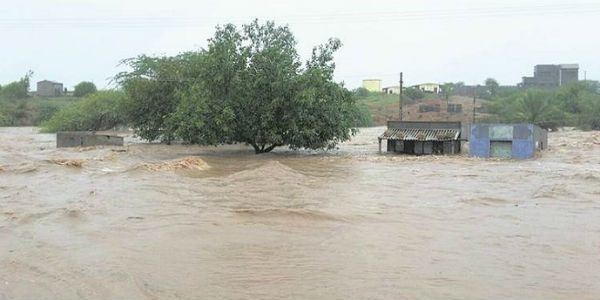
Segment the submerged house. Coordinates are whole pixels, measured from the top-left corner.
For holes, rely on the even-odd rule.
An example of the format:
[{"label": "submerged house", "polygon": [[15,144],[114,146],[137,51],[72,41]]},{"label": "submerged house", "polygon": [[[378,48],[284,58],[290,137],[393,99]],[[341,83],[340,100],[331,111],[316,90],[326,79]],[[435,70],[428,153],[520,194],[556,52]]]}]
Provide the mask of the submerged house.
[{"label": "submerged house", "polygon": [[522,159],[532,158],[536,152],[547,148],[547,131],[535,125],[527,123],[511,124],[487,124],[475,123],[470,126],[469,148],[471,156],[487,158],[492,157]]},{"label": "submerged house", "polygon": [[78,132],[58,132],[56,138],[57,144],[57,148],[64,147],[85,147],[105,145],[112,146],[124,146],[124,138],[119,136],[109,135],[105,134],[101,134],[90,131],[80,131]]},{"label": "submerged house", "polygon": [[461,122],[430,122],[408,121],[388,121],[388,128],[379,138],[379,150],[381,153],[382,141],[387,140],[387,151],[400,153],[420,155],[425,154],[455,154],[460,152]]}]

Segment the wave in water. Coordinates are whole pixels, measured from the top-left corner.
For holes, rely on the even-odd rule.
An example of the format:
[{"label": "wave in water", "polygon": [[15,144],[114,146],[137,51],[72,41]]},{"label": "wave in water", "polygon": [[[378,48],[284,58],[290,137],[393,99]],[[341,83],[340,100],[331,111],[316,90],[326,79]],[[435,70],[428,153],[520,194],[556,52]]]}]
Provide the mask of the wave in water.
[{"label": "wave in water", "polygon": [[234,212],[238,217],[252,219],[264,219],[275,220],[280,219],[286,222],[292,221],[309,222],[342,222],[346,223],[350,221],[346,218],[345,218],[328,213],[309,209],[297,209],[275,208],[269,209],[242,209],[234,210]]}]

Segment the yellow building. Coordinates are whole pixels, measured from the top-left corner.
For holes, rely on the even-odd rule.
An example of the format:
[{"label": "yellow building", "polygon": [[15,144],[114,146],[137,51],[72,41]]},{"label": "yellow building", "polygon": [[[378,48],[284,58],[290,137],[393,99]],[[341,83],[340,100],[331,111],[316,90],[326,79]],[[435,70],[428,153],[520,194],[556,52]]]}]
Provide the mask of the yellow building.
[{"label": "yellow building", "polygon": [[365,79],[364,78],[362,87],[372,92],[381,92],[381,80],[379,79]]}]

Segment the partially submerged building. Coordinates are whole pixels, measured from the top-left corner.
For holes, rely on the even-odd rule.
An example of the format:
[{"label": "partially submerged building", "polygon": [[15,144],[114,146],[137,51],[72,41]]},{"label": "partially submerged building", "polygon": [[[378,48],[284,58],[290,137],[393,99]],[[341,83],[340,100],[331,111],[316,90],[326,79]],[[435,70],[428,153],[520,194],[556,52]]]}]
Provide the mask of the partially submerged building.
[{"label": "partially submerged building", "polygon": [[455,154],[460,152],[461,122],[435,122],[401,121],[388,121],[388,128],[379,138],[379,150],[381,153],[382,141],[387,140],[387,151],[400,153],[420,155],[427,154]]},{"label": "partially submerged building", "polygon": [[547,131],[535,125],[527,123],[511,124],[489,124],[475,123],[470,126],[469,148],[471,156],[487,158],[492,157],[520,159],[525,159],[532,158],[536,152],[547,148]]},{"label": "partially submerged building", "polygon": [[110,135],[104,134],[99,134],[89,131],[91,132],[57,132],[57,148],[64,147],[86,147],[103,145],[114,146],[124,146],[124,138],[119,136]]}]

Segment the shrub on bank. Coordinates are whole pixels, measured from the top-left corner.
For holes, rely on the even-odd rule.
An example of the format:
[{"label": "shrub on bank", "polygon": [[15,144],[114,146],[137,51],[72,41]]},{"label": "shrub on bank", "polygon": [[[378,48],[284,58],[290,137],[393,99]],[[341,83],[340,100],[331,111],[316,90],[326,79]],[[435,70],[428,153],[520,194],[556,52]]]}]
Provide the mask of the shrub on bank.
[{"label": "shrub on bank", "polygon": [[371,113],[367,106],[363,104],[357,104],[355,107],[354,116],[353,121],[351,125],[353,127],[366,127],[373,126],[373,122],[372,118]]},{"label": "shrub on bank", "polygon": [[123,112],[123,105],[127,98],[124,92],[118,91],[100,91],[85,97],[73,106],[64,109],[55,114],[47,121],[42,123],[42,130],[45,132],[70,131],[105,130],[113,128],[118,125],[122,125],[126,124],[126,116]]}]

